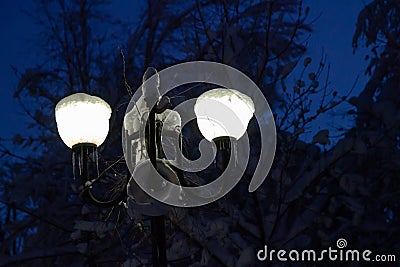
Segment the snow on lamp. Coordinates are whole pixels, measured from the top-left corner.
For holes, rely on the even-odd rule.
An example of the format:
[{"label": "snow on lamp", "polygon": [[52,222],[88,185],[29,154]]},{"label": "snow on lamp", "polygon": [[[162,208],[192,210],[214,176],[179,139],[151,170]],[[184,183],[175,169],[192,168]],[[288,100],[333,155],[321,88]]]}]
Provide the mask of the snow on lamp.
[{"label": "snow on lamp", "polygon": [[109,121],[112,111],[109,105],[105,101],[98,97],[89,95],[84,93],[76,93],[62,99],[56,106],[55,111],[55,115],[58,131],[61,138],[66,145],[71,148],[75,145],[86,143],[92,144],[99,146],[104,142],[109,130]]},{"label": "snow on lamp", "polygon": [[250,97],[234,89],[219,88],[208,91],[199,96],[196,101],[194,108],[198,126],[200,131],[207,140],[211,141],[216,138],[226,136],[232,137],[238,140],[246,132],[248,124],[255,110],[253,101]]}]

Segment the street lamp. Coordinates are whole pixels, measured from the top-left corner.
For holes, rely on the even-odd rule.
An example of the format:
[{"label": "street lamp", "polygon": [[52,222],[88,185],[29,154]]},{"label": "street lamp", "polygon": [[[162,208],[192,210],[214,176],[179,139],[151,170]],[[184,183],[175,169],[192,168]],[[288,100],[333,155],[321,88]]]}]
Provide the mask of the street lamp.
[{"label": "street lamp", "polygon": [[[127,191],[132,191],[126,183],[124,191],[114,199],[107,201],[98,200],[91,191],[93,183],[90,179],[89,164],[89,157],[104,141],[109,131],[109,120],[112,111],[109,105],[102,99],[82,93],[77,93],[62,99],[56,106],[55,113],[58,131],[62,140],[69,147],[80,157],[82,168],[81,174],[83,181],[84,189],[82,193],[83,200],[98,207],[105,208],[114,206],[126,200]],[[207,140],[222,144],[228,144],[221,153],[224,159],[226,148],[230,148],[230,140],[236,140],[242,137],[255,110],[253,101],[248,96],[233,89],[217,88],[206,92],[199,96],[194,107],[198,126],[202,134]],[[165,103],[169,104],[165,99],[160,97],[157,106],[148,111],[146,138],[145,146],[152,165],[162,174],[162,170],[158,166],[157,158],[161,154],[159,151],[161,144],[160,130],[162,126],[155,122],[166,123],[180,132],[180,118],[178,113],[167,109]],[[153,249],[153,266],[167,266],[166,254],[164,220],[162,215],[151,216],[151,225]],[[126,114],[124,122],[134,124],[136,120],[141,121],[140,113]],[[177,183],[184,185],[181,173],[177,172]],[[223,166],[225,167],[226,160],[222,159]],[[175,145],[180,149],[181,142]],[[128,132],[128,136],[134,134]]]},{"label": "street lamp", "polygon": [[91,154],[97,154],[97,147],[101,145],[107,137],[109,129],[109,121],[112,111],[110,107],[105,101],[98,97],[89,95],[84,93],[76,93],[62,99],[56,106],[55,111],[55,115],[58,131],[61,138],[66,145],[73,150],[73,155],[78,157],[80,172],[84,188],[81,194],[82,198],[88,203],[103,208],[108,208],[120,203],[126,196],[126,192],[121,192],[118,196],[111,200],[105,201],[99,199],[92,193],[92,184],[94,180],[91,180],[89,166]]},{"label": "street lamp", "polygon": [[236,150],[236,143],[239,138],[241,138],[246,131],[250,120],[252,118],[255,111],[254,103],[250,97],[234,89],[221,88],[217,88],[205,92],[198,97],[194,106],[194,110],[198,127],[203,136],[209,141],[213,141],[218,147],[216,158],[221,162],[221,168],[226,169],[229,159],[230,152],[233,144],[233,149]]},{"label": "street lamp", "polygon": [[194,109],[196,115],[198,127],[200,131],[207,140],[211,141],[217,138],[227,136],[235,138],[236,140],[243,136],[247,129],[248,124],[255,111],[254,104],[250,97],[234,89],[218,88],[207,91],[198,97],[195,104]]},{"label": "street lamp", "polygon": [[68,147],[72,149],[75,145],[84,144],[82,143],[92,144],[97,147],[101,145],[107,137],[109,129],[109,121],[112,111],[109,105],[105,101],[98,97],[89,95],[84,93],[76,93],[62,99],[56,106],[55,111],[55,115],[58,131],[61,138]]}]

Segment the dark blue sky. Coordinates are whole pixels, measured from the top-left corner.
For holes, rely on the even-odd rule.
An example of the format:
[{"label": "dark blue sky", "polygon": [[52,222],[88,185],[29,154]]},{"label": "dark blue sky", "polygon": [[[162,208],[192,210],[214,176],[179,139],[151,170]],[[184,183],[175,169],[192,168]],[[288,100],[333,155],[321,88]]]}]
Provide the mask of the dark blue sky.
[{"label": "dark blue sky", "polygon": [[[365,84],[366,79],[362,76],[367,63],[363,59],[366,52],[358,51],[354,56],[351,42],[355,27],[357,16],[364,4],[362,0],[338,0],[334,1],[304,0],[304,6],[310,6],[310,18],[320,17],[313,25],[314,31],[309,42],[309,54],[315,61],[319,60],[323,48],[331,65],[331,86],[340,92],[345,92],[351,87],[358,74],[362,75],[354,94],[358,94]],[[0,50],[0,109],[1,137],[10,137],[14,134],[22,131],[27,120],[17,103],[12,96],[17,85],[18,79],[9,66],[14,65],[21,71],[26,67],[35,65],[38,60],[36,53],[38,49],[35,42],[39,30],[32,19],[21,10],[32,8],[31,0],[15,0],[13,1],[0,1],[0,31],[1,35]],[[115,16],[124,19],[134,20],[135,0],[114,0],[111,9]]]},{"label": "dark blue sky", "polygon": [[0,137],[9,137],[20,129],[20,121],[24,117],[18,115],[19,109],[16,102],[12,97],[14,89],[17,84],[17,78],[12,71],[10,66],[13,65],[21,69],[25,66],[29,66],[29,64],[34,62],[34,57],[30,52],[33,46],[32,42],[33,36],[37,31],[37,29],[30,18],[21,12],[21,8],[26,4],[30,3],[30,1],[2,1],[0,4],[0,32],[1,36],[0,51],[0,119],[1,128]]},{"label": "dark blue sky", "polygon": [[314,18],[320,15],[320,17],[313,25],[314,31],[311,36],[309,44],[309,54],[317,59],[323,48],[327,56],[328,61],[331,65],[331,80],[332,86],[337,87],[339,91],[348,89],[352,86],[358,74],[362,78],[355,93],[359,93],[365,83],[363,77],[367,62],[364,59],[366,49],[359,49],[353,55],[352,38],[355,30],[357,18],[359,13],[364,6],[364,3],[370,1],[356,0],[349,1],[345,0],[327,1],[305,0],[303,4],[311,7],[310,13],[310,17]]},{"label": "dark blue sky", "polygon": [[[329,77],[330,84],[329,89],[339,92],[339,94],[346,94],[352,87],[359,74],[359,79],[351,95],[358,95],[363,89],[368,78],[364,74],[368,62],[364,59],[368,49],[360,47],[353,54],[352,40],[356,27],[357,18],[364,5],[371,1],[359,0],[338,0],[334,1],[304,0],[304,6],[310,6],[310,18],[319,18],[311,25],[314,30],[311,36],[308,47],[308,55],[312,57],[314,66],[318,64],[323,50],[327,57],[327,64],[331,65]],[[331,112],[327,114],[322,115],[315,126],[322,129],[327,128],[331,131],[331,136],[337,135],[337,133],[332,133],[332,130],[343,127],[346,128],[353,125],[352,118],[347,115],[347,111],[353,107],[347,103],[343,103]],[[313,128],[313,134],[302,136],[309,141],[318,130]]]}]

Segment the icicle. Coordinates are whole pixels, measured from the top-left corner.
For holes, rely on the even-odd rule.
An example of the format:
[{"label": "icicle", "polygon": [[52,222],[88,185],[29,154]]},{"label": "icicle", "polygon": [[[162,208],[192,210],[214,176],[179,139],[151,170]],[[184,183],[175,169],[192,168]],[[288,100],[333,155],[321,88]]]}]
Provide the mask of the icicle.
[{"label": "icicle", "polygon": [[75,180],[76,179],[75,172],[75,166],[76,168],[75,163],[75,151],[73,151],[72,154],[72,160],[73,174],[73,179]]},{"label": "icicle", "polygon": [[81,150],[81,154],[78,155],[78,159],[79,171],[79,175],[82,175],[82,167],[83,163],[81,163],[82,157],[82,152]]},{"label": "icicle", "polygon": [[93,152],[94,154],[94,158],[96,166],[97,173],[97,177],[99,177],[100,173],[99,172],[98,155],[97,147],[96,149],[95,147]]},{"label": "icicle", "polygon": [[234,140],[232,142],[232,148],[234,153],[235,163],[235,167],[236,167],[238,163],[238,159],[237,146],[237,142],[238,141]]}]

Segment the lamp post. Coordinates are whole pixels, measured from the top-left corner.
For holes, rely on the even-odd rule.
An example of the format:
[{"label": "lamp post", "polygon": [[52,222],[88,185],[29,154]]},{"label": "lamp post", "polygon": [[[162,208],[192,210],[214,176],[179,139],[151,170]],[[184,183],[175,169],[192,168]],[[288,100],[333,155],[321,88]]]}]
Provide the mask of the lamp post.
[{"label": "lamp post", "polygon": [[[61,138],[67,146],[71,148],[78,158],[81,169],[82,182],[84,186],[82,193],[83,201],[101,208],[106,208],[114,206],[124,201],[130,188],[126,185],[120,195],[109,201],[101,201],[93,194],[92,189],[94,182],[90,179],[89,158],[104,141],[108,133],[109,127],[109,120],[112,112],[110,106],[102,99],[82,93],[77,93],[62,99],[56,106],[55,113],[58,130]],[[219,148],[223,167],[227,166],[227,152],[245,132],[254,112],[254,104],[249,96],[232,89],[218,88],[206,92],[197,99],[194,109],[200,131],[207,140],[216,142]],[[146,148],[151,164],[157,169],[161,139],[159,135],[161,126],[156,123],[158,115],[166,111],[167,106],[160,103],[169,103],[160,98],[159,105],[149,110],[146,127]],[[151,216],[153,266],[167,266],[164,215]],[[177,172],[175,183],[183,184],[182,172]],[[138,113],[130,119],[137,119]],[[128,118],[124,123],[130,123]],[[175,119],[179,124],[181,119]]]},{"label": "lamp post", "polygon": [[[107,208],[115,206],[125,200],[127,194],[126,187],[118,196],[111,200],[107,201],[103,201],[97,198],[92,191],[93,184],[91,180],[89,166],[89,156],[95,153],[97,147],[103,143],[109,131],[109,119],[111,115],[111,108],[105,101],[98,97],[82,93],[77,93],[66,97],[57,104],[55,109],[55,113],[58,131],[61,138],[68,147],[72,148],[74,155],[78,157],[80,168],[80,172],[84,188],[81,193],[82,199],[87,203],[102,208]],[[151,216],[152,250],[153,260],[153,266],[167,266],[165,236],[165,226],[164,219],[162,215]],[[155,124],[156,108],[149,113],[148,124],[148,146],[147,148],[152,165],[156,166],[156,152],[157,148],[156,139],[156,122]],[[158,110],[160,113],[165,110]]]},{"label": "lamp post", "polygon": [[55,115],[59,134],[64,143],[73,150],[74,155],[78,156],[82,181],[84,188],[81,194],[82,198],[88,203],[102,208],[106,208],[114,206],[122,201],[126,195],[124,191],[117,197],[109,201],[102,201],[95,196],[92,191],[92,183],[90,179],[89,160],[89,155],[97,153],[97,147],[101,145],[107,137],[109,129],[109,121],[112,111],[110,107],[105,101],[98,97],[82,93],[77,93],[66,97],[59,101],[55,109]]},{"label": "lamp post", "polygon": [[197,124],[201,133],[207,140],[215,142],[218,148],[219,155],[216,157],[220,159],[222,169],[226,169],[229,159],[230,151],[232,147],[232,143],[235,146],[238,139],[246,132],[248,124],[255,111],[254,104],[250,97],[234,89],[218,88],[207,91],[199,96],[196,101],[194,108],[194,111],[196,115]]}]

